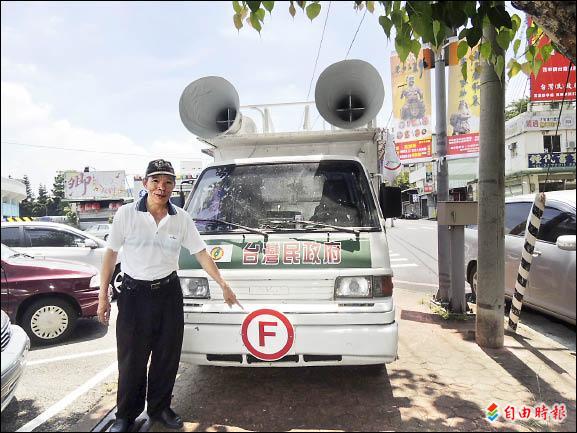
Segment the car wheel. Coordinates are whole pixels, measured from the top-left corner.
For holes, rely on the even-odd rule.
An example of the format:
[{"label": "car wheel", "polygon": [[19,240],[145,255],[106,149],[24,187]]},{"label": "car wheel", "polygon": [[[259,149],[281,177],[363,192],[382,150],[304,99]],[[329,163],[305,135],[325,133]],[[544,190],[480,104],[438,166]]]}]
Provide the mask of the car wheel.
[{"label": "car wheel", "polygon": [[121,291],[122,282],[123,278],[123,274],[120,268],[120,264],[116,265],[116,266],[113,274],[111,283],[112,287],[112,299],[117,299],[117,298]]},{"label": "car wheel", "polygon": [[76,324],[77,315],[73,306],[67,301],[57,298],[44,298],[35,302],[27,308],[22,317],[22,326],[30,338],[31,343],[39,345],[52,344],[59,343],[67,338],[72,332]]},{"label": "car wheel", "polygon": [[107,234],[106,234],[103,239],[105,240],[103,241],[107,241],[109,235]]}]

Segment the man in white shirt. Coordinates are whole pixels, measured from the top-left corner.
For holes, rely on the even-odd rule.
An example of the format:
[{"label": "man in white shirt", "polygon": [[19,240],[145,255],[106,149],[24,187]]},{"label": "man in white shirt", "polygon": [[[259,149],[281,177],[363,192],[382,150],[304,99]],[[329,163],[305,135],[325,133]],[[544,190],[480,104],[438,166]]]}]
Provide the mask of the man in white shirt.
[{"label": "man in white shirt", "polygon": [[[122,268],[124,273],[123,286],[117,302],[119,312],[116,327],[119,376],[118,383],[116,420],[109,431],[115,432],[128,431],[147,403],[147,412],[151,419],[174,429],[183,428],[182,419],[170,408],[172,393],[180,359],[184,325],[183,300],[179,279],[176,273],[181,246],[187,248],[196,258],[203,268],[222,288],[225,302],[230,306],[239,304],[233,291],[221,275],[216,265],[206,250],[206,245],[200,236],[190,214],[172,204],[169,200],[175,185],[175,172],[170,162],[161,159],[149,162],[144,182],[147,192],[139,201],[122,206],[115,215],[108,240],[108,248],[105,254],[101,272],[101,282],[98,311],[99,320],[108,326],[110,311],[108,288],[119,249],[123,247]],[[147,365],[150,357],[151,361],[147,379]]]}]

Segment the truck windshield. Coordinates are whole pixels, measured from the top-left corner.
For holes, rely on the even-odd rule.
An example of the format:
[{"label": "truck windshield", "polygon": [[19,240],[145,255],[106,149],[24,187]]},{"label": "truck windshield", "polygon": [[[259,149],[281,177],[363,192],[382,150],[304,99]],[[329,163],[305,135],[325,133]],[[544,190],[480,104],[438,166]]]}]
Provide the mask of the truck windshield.
[{"label": "truck windshield", "polygon": [[[200,232],[232,231],[233,227],[222,224],[216,224],[208,220],[221,220],[257,229],[300,230],[308,229],[322,230],[324,224],[340,227],[353,227],[361,229],[378,229],[379,225],[378,215],[367,178],[361,165],[355,161],[327,161],[315,162],[238,165],[230,165],[211,168],[205,171],[197,182],[192,199],[187,210],[197,221],[197,226]],[[314,225],[306,222],[316,222],[322,224]]]}]

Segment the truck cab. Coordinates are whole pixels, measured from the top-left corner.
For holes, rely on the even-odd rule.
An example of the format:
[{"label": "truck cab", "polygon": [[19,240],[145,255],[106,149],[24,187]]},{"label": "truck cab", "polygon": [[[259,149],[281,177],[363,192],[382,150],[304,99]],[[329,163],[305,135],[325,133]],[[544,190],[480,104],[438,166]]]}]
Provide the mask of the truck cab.
[{"label": "truck cab", "polygon": [[208,278],[196,259],[186,251],[181,253],[178,273],[183,291],[185,324],[181,361],[198,364],[249,367],[280,366],[364,365],[389,363],[397,358],[398,325],[395,319],[392,272],[384,219],[401,215],[400,192],[390,195],[381,180],[379,129],[371,124],[383,101],[382,81],[373,66],[355,59],[333,65],[321,74],[315,95],[317,107],[325,119],[339,128],[328,131],[268,132],[257,133],[241,114],[237,93],[229,82],[219,77],[204,77],[186,87],[180,101],[180,115],[185,127],[209,144],[215,161],[201,172],[185,205],[207,245],[209,253],[234,291],[240,304],[230,307],[225,303],[219,286]]}]

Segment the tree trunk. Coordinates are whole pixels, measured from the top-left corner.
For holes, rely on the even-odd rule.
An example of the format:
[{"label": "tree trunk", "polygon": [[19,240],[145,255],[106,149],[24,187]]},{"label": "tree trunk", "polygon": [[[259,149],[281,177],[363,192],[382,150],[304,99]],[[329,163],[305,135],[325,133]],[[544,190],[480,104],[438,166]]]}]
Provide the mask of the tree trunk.
[{"label": "tree trunk", "polygon": [[[479,346],[491,348],[502,348],[504,343],[504,311],[505,279],[504,250],[505,136],[504,129],[505,85],[496,74],[491,63],[484,61],[482,65],[480,94],[481,100],[480,127],[479,190],[478,237],[478,268],[476,334],[476,341]],[[496,42],[496,32],[494,26],[485,26],[483,34],[487,41],[492,42],[494,53],[504,55],[503,51]]]},{"label": "tree trunk", "polygon": [[576,1],[511,1],[512,5],[516,8],[523,11],[532,17],[535,21],[545,32],[548,37],[557,44],[562,54],[568,58],[575,64],[576,62]]}]

